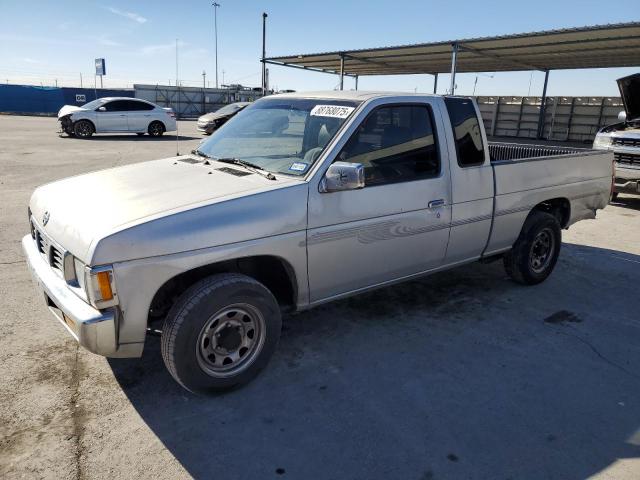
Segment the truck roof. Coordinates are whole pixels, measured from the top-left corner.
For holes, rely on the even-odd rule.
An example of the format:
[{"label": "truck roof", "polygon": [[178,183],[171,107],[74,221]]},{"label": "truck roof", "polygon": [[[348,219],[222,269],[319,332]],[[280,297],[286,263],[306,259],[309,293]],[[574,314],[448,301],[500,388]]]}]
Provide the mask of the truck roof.
[{"label": "truck roof", "polygon": [[382,91],[354,91],[356,90],[349,91],[345,90],[341,91],[330,90],[328,91],[296,92],[291,93],[275,94],[279,97],[294,98],[321,98],[341,100],[354,100],[361,101],[368,100],[373,98],[406,96],[425,97],[434,97],[439,95],[420,93],[394,92]]}]

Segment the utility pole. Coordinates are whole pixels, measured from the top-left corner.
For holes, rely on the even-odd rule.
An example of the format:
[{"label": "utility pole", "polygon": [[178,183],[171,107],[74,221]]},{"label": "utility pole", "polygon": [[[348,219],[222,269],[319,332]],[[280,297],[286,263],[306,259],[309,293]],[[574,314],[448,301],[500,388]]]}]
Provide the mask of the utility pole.
[{"label": "utility pole", "polygon": [[266,56],[266,18],[268,17],[267,13],[263,12],[262,17],[263,21],[262,44],[262,60],[261,58],[262,65],[262,93],[264,97],[266,94],[266,60],[265,62]]},{"label": "utility pole", "polygon": [[204,115],[206,113],[205,108],[206,110],[206,99],[205,95],[206,81],[206,73],[203,69],[202,75],[203,77],[203,81],[202,100],[202,111]]},{"label": "utility pole", "polygon": [[82,74],[80,71],[80,88],[83,88],[83,81]]},{"label": "utility pole", "polygon": [[212,5],[214,8],[214,26],[215,48],[215,74],[216,82],[215,84],[217,89],[219,87],[218,80],[218,51],[217,28],[217,10],[221,5],[213,1]]}]

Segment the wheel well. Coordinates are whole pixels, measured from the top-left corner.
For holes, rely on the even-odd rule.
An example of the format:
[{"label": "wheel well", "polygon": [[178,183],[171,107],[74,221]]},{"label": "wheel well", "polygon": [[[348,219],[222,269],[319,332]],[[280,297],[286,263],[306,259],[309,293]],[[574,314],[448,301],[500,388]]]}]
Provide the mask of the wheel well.
[{"label": "wheel well", "polygon": [[554,199],[546,200],[536,205],[531,211],[543,211],[551,214],[555,216],[560,224],[561,228],[567,228],[570,220],[571,206],[569,200],[565,198],[556,198]]},{"label": "wheel well", "polygon": [[148,323],[163,319],[182,293],[195,283],[213,274],[235,272],[244,274],[257,280],[266,286],[272,293],[283,310],[290,310],[295,308],[297,291],[295,274],[292,267],[282,258],[273,256],[255,256],[235,259],[199,267],[180,274],[170,279],[161,286],[154,296],[148,313]]}]

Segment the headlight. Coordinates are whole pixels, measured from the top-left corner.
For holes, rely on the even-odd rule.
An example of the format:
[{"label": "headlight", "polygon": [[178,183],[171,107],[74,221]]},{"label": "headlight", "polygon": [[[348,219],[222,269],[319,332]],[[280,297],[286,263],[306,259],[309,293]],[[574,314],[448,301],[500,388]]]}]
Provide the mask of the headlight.
[{"label": "headlight", "polygon": [[594,138],[593,148],[605,149],[612,145],[612,140],[611,136],[607,135],[596,135],[595,140]]},{"label": "headlight", "polygon": [[105,267],[89,268],[85,269],[85,288],[89,302],[97,308],[105,308],[117,304],[118,302],[114,279],[113,268],[109,266],[103,266]]}]

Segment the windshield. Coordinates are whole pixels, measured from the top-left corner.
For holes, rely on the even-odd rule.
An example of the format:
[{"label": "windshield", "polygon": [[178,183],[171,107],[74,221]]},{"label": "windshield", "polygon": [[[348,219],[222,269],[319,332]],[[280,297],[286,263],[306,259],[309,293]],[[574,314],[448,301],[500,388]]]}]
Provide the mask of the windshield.
[{"label": "windshield", "polygon": [[260,100],[244,109],[230,120],[197,148],[199,152],[215,159],[233,158],[249,162],[270,172],[304,176],[342,125],[360,103],[360,102],[320,99],[284,98],[271,97]]},{"label": "windshield", "polygon": [[93,109],[97,108],[107,101],[104,99],[97,99],[95,100],[87,103],[83,105],[82,104],[82,108],[89,109]]},{"label": "windshield", "polygon": [[244,107],[245,105],[235,103],[237,104],[233,104],[227,105],[219,109],[214,113],[218,114],[226,114],[235,112],[240,109]]}]

